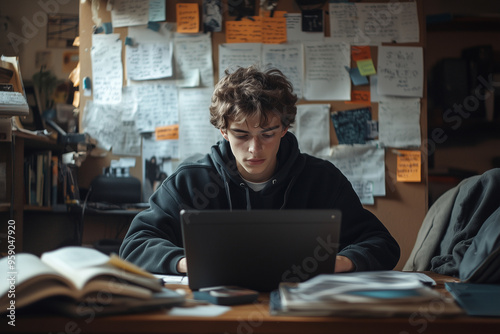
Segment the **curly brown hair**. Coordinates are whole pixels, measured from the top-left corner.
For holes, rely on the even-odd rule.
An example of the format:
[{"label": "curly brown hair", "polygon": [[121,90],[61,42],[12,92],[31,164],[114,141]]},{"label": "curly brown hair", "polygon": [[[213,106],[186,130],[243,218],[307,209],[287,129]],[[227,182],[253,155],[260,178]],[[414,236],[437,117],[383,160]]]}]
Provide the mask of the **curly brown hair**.
[{"label": "curly brown hair", "polygon": [[216,84],[212,97],[210,109],[210,121],[217,129],[226,129],[230,120],[239,122],[244,120],[249,117],[257,116],[260,120],[259,126],[264,127],[268,124],[269,120],[272,116],[277,116],[281,121],[283,128],[291,126],[295,122],[297,96],[293,93],[293,89],[292,85],[283,73],[276,68],[272,68],[262,71],[255,65],[248,67],[240,67],[232,73],[225,69],[225,76]]}]

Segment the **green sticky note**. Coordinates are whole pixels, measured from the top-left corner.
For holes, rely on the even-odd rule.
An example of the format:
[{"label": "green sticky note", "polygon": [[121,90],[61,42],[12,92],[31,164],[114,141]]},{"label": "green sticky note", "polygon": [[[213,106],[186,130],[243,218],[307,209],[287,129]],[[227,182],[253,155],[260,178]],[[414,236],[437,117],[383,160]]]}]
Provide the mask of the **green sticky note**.
[{"label": "green sticky note", "polygon": [[357,66],[361,75],[366,76],[372,75],[376,74],[376,72],[372,59],[366,59],[362,60],[358,60],[357,62]]}]

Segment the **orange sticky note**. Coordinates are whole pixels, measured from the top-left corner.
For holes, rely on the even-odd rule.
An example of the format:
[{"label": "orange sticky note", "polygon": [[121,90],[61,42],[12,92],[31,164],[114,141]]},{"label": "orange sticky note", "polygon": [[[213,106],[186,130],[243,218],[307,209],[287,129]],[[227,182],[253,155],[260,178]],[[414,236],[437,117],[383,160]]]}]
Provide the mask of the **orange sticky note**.
[{"label": "orange sticky note", "polygon": [[371,59],[371,51],[369,46],[352,46],[351,52],[353,60],[356,61],[360,60]]},{"label": "orange sticky note", "polygon": [[156,140],[169,140],[178,139],[179,137],[179,125],[177,124],[172,124],[174,125],[170,125],[159,127],[158,126],[155,130],[155,136]]},{"label": "orange sticky note", "polygon": [[371,105],[370,91],[352,90],[351,93],[351,101],[346,101],[345,103],[369,105]]},{"label": "orange sticky note", "polygon": [[397,163],[397,182],[421,182],[421,151],[398,150]]},{"label": "orange sticky note", "polygon": [[257,16],[254,16],[250,19],[245,17],[240,21],[226,21],[226,43],[262,43],[262,22],[261,18]]},{"label": "orange sticky note", "polygon": [[182,33],[199,33],[199,8],[197,3],[179,3],[176,5],[177,25],[177,32]]},{"label": "orange sticky note", "polygon": [[262,42],[266,44],[276,44],[285,43],[287,40],[287,25],[285,17],[264,17],[262,20]]}]

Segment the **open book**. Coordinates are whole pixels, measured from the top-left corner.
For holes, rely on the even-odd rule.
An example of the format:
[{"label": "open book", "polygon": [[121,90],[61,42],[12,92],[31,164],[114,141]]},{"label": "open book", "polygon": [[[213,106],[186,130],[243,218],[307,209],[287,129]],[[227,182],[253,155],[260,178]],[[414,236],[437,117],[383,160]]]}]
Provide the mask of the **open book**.
[{"label": "open book", "polygon": [[99,303],[104,310],[103,314],[131,311],[126,308],[138,309],[142,307],[163,305],[168,306],[181,304],[184,300],[184,296],[165,288],[155,276],[124,260],[115,255],[109,256],[91,248],[79,247],[65,247],[57,250],[42,254],[41,258],[31,254],[23,253],[0,259],[0,312],[8,312],[10,308],[18,309],[49,298],[52,306],[59,303],[67,308],[71,305],[80,305],[81,310],[90,305]]},{"label": "open book", "polygon": [[307,281],[300,283],[280,283],[278,290],[271,293],[270,314],[279,315],[318,316],[372,316],[381,317],[388,316],[407,315],[425,310],[429,310],[438,303],[443,308],[439,311],[441,315],[454,315],[463,313],[452,300],[446,299],[437,291],[422,283],[421,278],[417,273],[412,273],[392,271],[375,271],[371,272],[362,272],[327,274],[319,275]]}]

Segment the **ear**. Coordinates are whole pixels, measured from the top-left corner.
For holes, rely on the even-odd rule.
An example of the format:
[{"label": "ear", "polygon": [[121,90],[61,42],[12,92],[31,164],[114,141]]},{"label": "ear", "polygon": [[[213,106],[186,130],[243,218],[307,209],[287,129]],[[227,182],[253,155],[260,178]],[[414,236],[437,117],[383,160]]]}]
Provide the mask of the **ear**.
[{"label": "ear", "polygon": [[284,136],[287,132],[289,128],[290,127],[287,127],[283,129],[281,134],[281,138],[284,137]]},{"label": "ear", "polygon": [[227,130],[226,129],[222,129],[221,127],[220,131],[225,140],[229,141],[227,133]]}]

